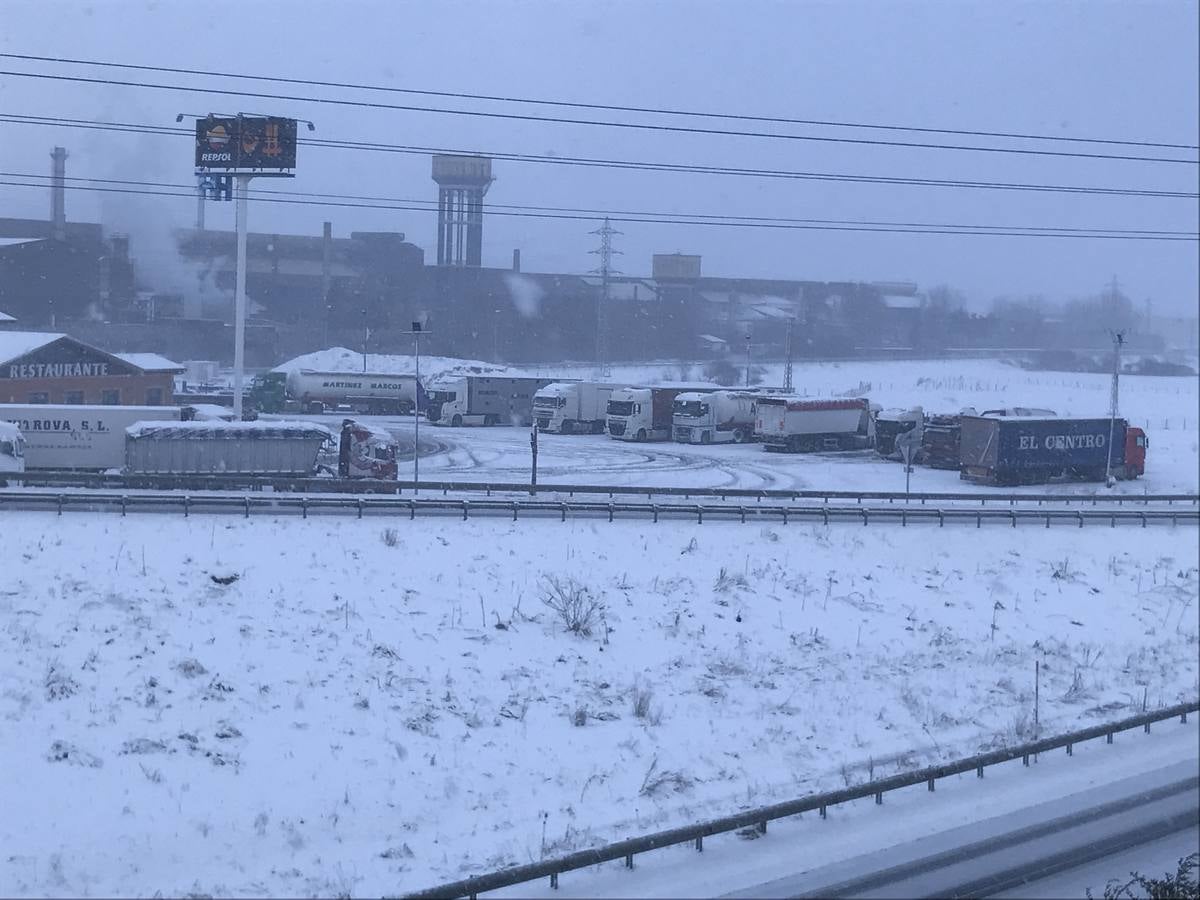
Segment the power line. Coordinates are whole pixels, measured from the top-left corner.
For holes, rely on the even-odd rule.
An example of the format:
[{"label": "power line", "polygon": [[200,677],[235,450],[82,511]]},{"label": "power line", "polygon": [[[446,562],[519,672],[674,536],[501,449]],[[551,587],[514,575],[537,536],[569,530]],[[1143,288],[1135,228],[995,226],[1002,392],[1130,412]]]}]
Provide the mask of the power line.
[{"label": "power line", "polygon": [[[1200,199],[1200,193],[1143,189],[1072,185],[915,178],[900,176],[885,176],[672,163],[590,157],[557,156],[497,151],[471,150],[460,148],[406,145],[307,138],[297,141],[302,145],[330,149],[343,149],[417,155],[442,154],[480,154],[505,161],[627,170],[813,181],[906,186],[1060,193],[1105,196],[1125,196],[1188,199]],[[0,113],[0,122],[34,125],[194,138],[192,129],[160,125]]]},{"label": "power line", "polygon": [[240,80],[370,91],[477,101],[510,103],[592,110],[795,125],[864,129],[950,135],[1146,147],[1150,148],[1196,150],[1199,145],[1011,132],[940,128],[859,122],[807,119],[656,107],[645,107],[463,92],[442,91],[371,84],[258,75],[185,68],[9,53],[0,53],[1,58],[196,76],[236,78]]},{"label": "power line", "polygon": [[[671,218],[665,214],[660,218],[637,216],[612,216],[613,221],[638,224],[665,224],[683,226],[754,228],[811,231],[1033,237],[1180,242],[1200,242],[1200,235],[1183,232],[1141,233],[1126,231],[1079,231],[1053,230],[1048,227],[960,226],[918,223],[912,225],[872,224],[796,223],[781,221],[737,221],[724,218],[704,219]],[[259,202],[293,205],[433,213],[437,209],[389,202],[355,202],[275,197],[257,197]],[[65,185],[69,189],[93,192],[195,199],[195,189],[177,191],[84,185]],[[536,212],[498,209],[490,211],[492,215],[511,217],[556,220],[596,221],[596,214]],[[0,181],[0,186],[46,189],[46,184],[8,181]]]},{"label": "power line", "polygon": [[[484,212],[498,213],[505,210],[529,212],[568,213],[597,218],[633,217],[678,222],[694,219],[728,222],[758,222],[824,225],[854,225],[914,228],[932,227],[971,230],[1039,231],[1088,234],[1117,233],[1135,235],[1194,236],[1192,232],[1117,228],[1089,228],[1046,226],[1006,226],[953,223],[904,222],[855,219],[831,219],[723,214],[668,212],[511,204],[484,203]],[[436,211],[439,201],[433,199],[267,189],[258,188],[249,190],[250,197],[260,196],[265,199],[275,196],[298,198],[408,204],[416,204],[425,211]],[[143,188],[165,188],[186,191],[194,190],[193,185],[183,183],[97,178],[78,176],[64,176],[67,181],[122,185]],[[51,180],[56,176],[34,173],[0,171],[0,177]],[[591,233],[602,235],[605,230],[601,229]],[[609,234],[621,233],[610,229]]]},{"label": "power line", "polygon": [[327,98],[125,80],[0,70],[0,75],[65,82],[142,88],[156,90],[324,104],[347,107],[390,110],[557,124],[579,125],[683,134],[757,138],[824,143],[1022,155],[1031,156],[1200,165],[1200,160],[1114,154],[1087,153],[1071,151],[929,143],[875,139],[805,135],[685,126],[600,120],[541,115],[385,103],[374,101]]}]

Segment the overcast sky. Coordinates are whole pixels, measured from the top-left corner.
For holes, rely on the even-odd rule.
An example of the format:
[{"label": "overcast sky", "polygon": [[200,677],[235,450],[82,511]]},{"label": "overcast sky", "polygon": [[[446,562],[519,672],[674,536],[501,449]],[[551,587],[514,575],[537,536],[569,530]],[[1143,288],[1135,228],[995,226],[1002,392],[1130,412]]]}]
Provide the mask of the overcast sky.
[{"label": "overcast sky", "polygon": [[[1194,2],[758,2],[754,0],[586,2],[230,2],[1,0],[0,49],[9,52],[512,96],[867,123],[1198,144],[1198,5]],[[465,149],[873,175],[1079,185],[1197,192],[1197,165],[1062,158],[627,130],[61,82],[0,75],[0,112],[173,125],[176,113],[257,112],[312,119],[319,137]],[[1096,293],[1115,274],[1137,303],[1153,297],[1156,313],[1196,314],[1197,243],[767,230],[628,223],[620,227],[618,269],[648,275],[652,252],[699,252],[707,275],[950,283],[983,308],[994,296],[1039,293],[1056,300]],[[1197,201],[801,181],[603,169],[498,161],[488,202],[612,210],[992,225],[1197,231]],[[55,143],[69,148],[68,175],[192,183],[190,139],[0,123],[0,171],[46,174]],[[298,191],[434,199],[428,156],[301,147],[295,181],[260,185]],[[526,271],[582,272],[596,265],[594,222],[488,217],[484,233],[484,265],[507,266],[519,246]],[[253,204],[251,230],[317,234],[326,218],[339,236],[354,230],[401,230],[434,260],[436,233],[433,213]],[[195,201],[113,197],[68,193],[68,218],[106,222],[132,232],[138,260],[166,253],[165,231],[192,223]],[[84,68],[4,59],[0,68],[422,105],[580,116],[576,111]],[[829,136],[967,143],[971,138],[688,119],[681,124]],[[1197,152],[975,138],[990,146],[1187,157]],[[46,191],[0,186],[0,214],[45,218],[50,203]],[[209,204],[208,227],[232,227],[232,204]],[[659,122],[654,117],[602,112],[583,117]]]}]

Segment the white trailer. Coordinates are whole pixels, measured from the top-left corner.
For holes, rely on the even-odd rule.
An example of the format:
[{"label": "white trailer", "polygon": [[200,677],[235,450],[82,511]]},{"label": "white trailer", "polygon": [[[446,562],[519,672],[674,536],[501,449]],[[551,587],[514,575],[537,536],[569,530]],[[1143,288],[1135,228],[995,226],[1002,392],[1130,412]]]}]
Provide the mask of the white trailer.
[{"label": "white trailer", "polygon": [[3,477],[5,473],[20,473],[25,471],[24,450],[24,439],[18,426],[9,422],[0,422],[0,485],[3,485]]},{"label": "white trailer", "polygon": [[25,440],[25,464],[27,469],[81,470],[100,471],[122,467],[125,462],[125,429],[134,423],[144,421],[179,422],[183,409],[175,407],[32,404],[0,404],[0,422],[11,422],[19,428]]},{"label": "white trailer", "polygon": [[511,425],[530,426],[533,420],[533,397],[538,390],[556,380],[548,378],[514,377],[482,375],[440,377],[431,382],[425,406],[428,420],[433,424],[454,426],[473,425]]},{"label": "white trailer", "polygon": [[743,443],[754,439],[755,403],[758,398],[756,394],[738,391],[721,390],[709,393],[685,392],[676,396],[673,407],[673,437],[676,442],[689,443]]},{"label": "white trailer", "polygon": [[341,409],[370,414],[411,414],[418,401],[420,389],[415,376],[369,373],[324,372],[306,369],[289,372],[287,376],[287,396],[299,402],[303,412],[319,412]]},{"label": "white trailer", "polygon": [[584,433],[599,434],[604,432],[607,406],[613,392],[621,386],[595,382],[555,382],[539,389],[533,397],[533,411],[539,430],[548,433]]},{"label": "white trailer", "polygon": [[804,452],[869,448],[874,442],[874,420],[869,402],[865,399],[840,399],[820,400],[784,397],[760,397],[756,403],[755,435],[763,441],[767,451]]}]

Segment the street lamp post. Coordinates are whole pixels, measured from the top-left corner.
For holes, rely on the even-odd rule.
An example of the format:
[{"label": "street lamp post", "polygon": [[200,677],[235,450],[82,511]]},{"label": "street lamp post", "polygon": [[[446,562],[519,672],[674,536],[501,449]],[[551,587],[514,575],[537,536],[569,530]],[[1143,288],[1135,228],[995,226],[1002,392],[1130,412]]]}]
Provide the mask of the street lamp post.
[{"label": "street lamp post", "polygon": [[413,460],[413,484],[414,494],[419,492],[419,425],[421,413],[420,398],[422,391],[420,383],[420,337],[432,333],[424,330],[420,321],[413,321],[411,330],[398,333],[404,335],[410,335],[414,337],[414,368],[415,376],[414,395],[414,437]]},{"label": "street lamp post", "polygon": [[747,333],[745,337],[746,345],[746,359],[745,382],[747,389],[751,384],[751,355],[752,341],[751,334]]}]

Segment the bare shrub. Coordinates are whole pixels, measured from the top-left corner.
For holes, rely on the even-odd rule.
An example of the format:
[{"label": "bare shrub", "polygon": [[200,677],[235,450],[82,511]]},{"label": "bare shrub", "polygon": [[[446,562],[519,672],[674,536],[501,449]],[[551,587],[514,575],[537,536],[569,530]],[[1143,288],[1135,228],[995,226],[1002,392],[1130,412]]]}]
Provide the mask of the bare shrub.
[{"label": "bare shrub", "polygon": [[743,575],[737,574],[730,575],[725,567],[721,567],[717,578],[714,584],[714,591],[720,593],[726,593],[737,588],[748,588],[748,583],[746,579]]},{"label": "bare shrub", "polygon": [[687,790],[695,781],[677,770],[659,770],[657,763],[657,757],[654,757],[647,771],[638,795],[645,796],[654,796],[661,792],[681,792]]},{"label": "bare shrub", "polygon": [[633,689],[633,715],[640,720],[647,720],[651,714],[651,704],[653,697],[653,690],[647,687],[640,685],[635,685]]},{"label": "bare shrub", "polygon": [[75,694],[79,688],[78,682],[63,670],[61,662],[55,661],[48,666],[44,680],[44,684],[47,700],[54,701],[67,698]]},{"label": "bare shrub", "polygon": [[582,705],[573,709],[571,716],[572,724],[576,727],[582,727],[586,725],[589,717],[589,713],[586,706]]},{"label": "bare shrub", "polygon": [[393,548],[399,545],[399,535],[397,529],[389,527],[384,529],[381,535],[382,542],[388,547]]},{"label": "bare shrub", "polygon": [[541,601],[558,616],[567,630],[579,636],[589,636],[603,610],[601,602],[593,595],[589,589],[570,577],[560,578],[552,575],[544,577]]}]

